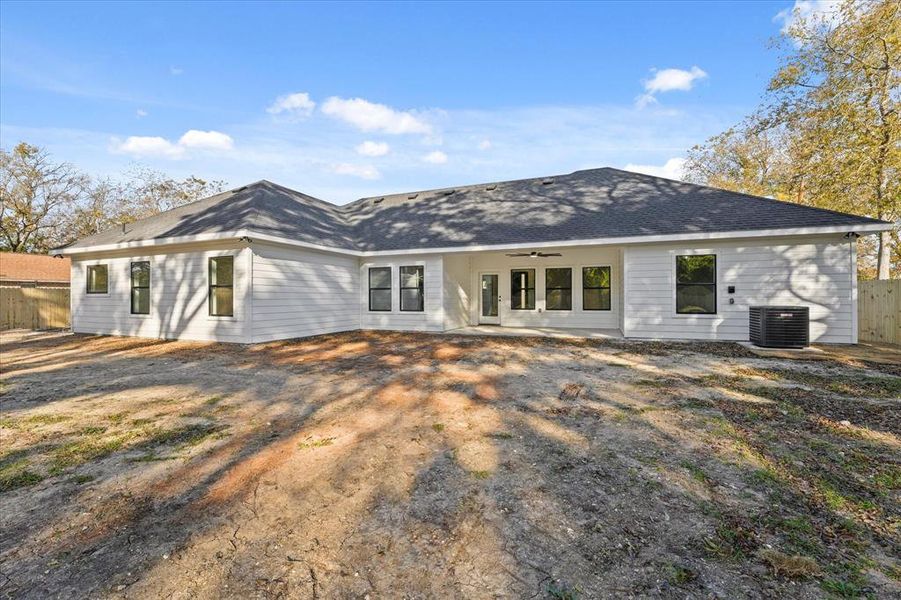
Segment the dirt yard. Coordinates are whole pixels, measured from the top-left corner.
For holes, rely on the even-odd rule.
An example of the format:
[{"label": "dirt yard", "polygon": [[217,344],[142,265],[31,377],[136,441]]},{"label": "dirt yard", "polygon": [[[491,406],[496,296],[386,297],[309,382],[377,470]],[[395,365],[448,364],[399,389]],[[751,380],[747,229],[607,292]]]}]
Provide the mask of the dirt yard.
[{"label": "dirt yard", "polygon": [[901,592],[901,352],[831,348],[818,361],[759,358],[735,344],[677,344],[368,333],[351,333],[253,347],[51,334],[3,335],[0,437],[0,595],[9,597],[258,598],[586,598],[646,596],[679,597],[897,597]]}]

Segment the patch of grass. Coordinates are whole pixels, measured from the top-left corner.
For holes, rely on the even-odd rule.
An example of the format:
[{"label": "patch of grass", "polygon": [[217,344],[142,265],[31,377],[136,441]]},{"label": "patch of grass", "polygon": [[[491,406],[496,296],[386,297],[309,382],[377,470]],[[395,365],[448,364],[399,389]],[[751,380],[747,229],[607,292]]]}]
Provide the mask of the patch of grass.
[{"label": "patch of grass", "polygon": [[30,464],[27,459],[21,459],[0,466],[0,492],[8,491],[40,482],[44,478],[41,474],[29,469]]},{"label": "patch of grass", "polygon": [[635,385],[644,387],[659,388],[668,388],[677,386],[680,382],[677,380],[669,378],[660,378],[658,379],[641,379],[632,383]]},{"label": "patch of grass", "polygon": [[205,405],[212,406],[217,404],[222,401],[225,397],[221,395],[215,395],[203,401]]},{"label": "patch of grass", "polygon": [[683,565],[668,565],[668,578],[670,582],[676,585],[681,585],[692,582],[697,579],[698,575],[695,571],[690,568]]},{"label": "patch of grass", "polygon": [[711,484],[711,478],[698,466],[688,460],[682,460],[679,465],[687,470],[688,470],[692,477],[694,479],[704,484]]},{"label": "patch of grass", "polygon": [[436,432],[440,432],[444,431],[445,427],[446,426],[442,423],[433,423],[431,427]]},{"label": "patch of grass", "polygon": [[578,600],[580,591],[578,588],[571,588],[561,583],[549,583],[547,590],[548,597],[554,600]]},{"label": "patch of grass", "polygon": [[128,413],[124,412],[120,412],[118,413],[114,413],[106,416],[107,421],[113,424],[119,424],[123,422],[128,415]]},{"label": "patch of grass", "polygon": [[487,479],[491,476],[491,472],[486,470],[478,470],[476,471],[471,471],[471,475],[476,479],[483,480]]},{"label": "patch of grass", "polygon": [[224,436],[225,434],[222,427],[209,424],[193,424],[169,429],[162,429],[154,431],[146,440],[147,445],[175,445],[181,447],[190,447],[195,446],[214,436]]},{"label": "patch of grass", "polygon": [[780,481],[778,474],[773,470],[769,468],[763,468],[759,469],[756,469],[750,473],[749,479],[753,483],[762,486],[771,486],[779,483]]},{"label": "patch of grass", "polygon": [[47,425],[60,423],[71,419],[70,416],[59,414],[38,414],[30,416],[25,419],[27,423],[38,425]]},{"label": "patch of grass", "polygon": [[855,583],[836,579],[826,579],[821,582],[821,588],[825,591],[836,596],[844,598],[875,597],[872,593],[867,593],[863,587]]},{"label": "patch of grass", "polygon": [[901,468],[890,468],[888,471],[880,472],[873,477],[873,483],[878,490],[883,493],[896,490],[901,489]]},{"label": "patch of grass", "polygon": [[488,437],[496,439],[500,439],[504,440],[511,439],[515,436],[508,432],[493,432],[485,434],[487,438]]},{"label": "patch of grass", "polygon": [[127,434],[103,438],[88,438],[72,441],[58,446],[51,451],[51,462],[49,470],[50,475],[57,475],[61,473],[67,468],[77,466],[86,462],[103,458],[121,449],[137,435],[133,432]]},{"label": "patch of grass", "polygon": [[326,438],[320,438],[318,439],[306,438],[311,441],[305,441],[300,443],[298,447],[302,449],[316,448],[328,446],[332,444],[336,438],[334,437],[330,437]]},{"label": "patch of grass", "polygon": [[130,422],[132,426],[140,427],[151,424],[154,420],[150,418],[137,418],[139,419],[134,419]]},{"label": "patch of grass", "polygon": [[107,427],[101,426],[88,426],[80,429],[78,433],[82,435],[96,435],[104,433],[107,431]]},{"label": "patch of grass", "polygon": [[87,483],[94,480],[96,476],[90,475],[77,475],[70,478],[70,482],[80,485]]},{"label": "patch of grass", "polygon": [[858,375],[852,378],[844,374],[831,376],[808,372],[789,369],[773,370],[774,375],[815,389],[822,389],[836,394],[853,397],[893,398],[901,395],[901,377],[878,377]]},{"label": "patch of grass", "polygon": [[154,462],[161,461],[174,460],[178,458],[178,456],[160,456],[154,453],[149,453],[136,457],[130,458],[128,462]]}]

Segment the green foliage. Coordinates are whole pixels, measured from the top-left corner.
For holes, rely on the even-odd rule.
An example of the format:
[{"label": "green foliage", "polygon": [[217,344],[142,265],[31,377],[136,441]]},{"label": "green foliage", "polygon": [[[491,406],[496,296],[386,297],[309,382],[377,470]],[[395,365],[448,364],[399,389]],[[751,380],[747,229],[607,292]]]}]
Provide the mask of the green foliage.
[{"label": "green foliage", "polygon": [[[765,103],[745,122],[691,149],[686,161],[686,179],[732,190],[894,221],[901,219],[901,93],[901,5],[895,0],[844,0],[830,17],[798,14],[778,45],[782,55],[780,67],[770,81]],[[901,248],[898,229],[879,237],[874,268],[872,259],[861,262],[864,273],[888,278],[890,262],[901,269]],[[873,250],[871,241],[864,237],[864,250]]]}]

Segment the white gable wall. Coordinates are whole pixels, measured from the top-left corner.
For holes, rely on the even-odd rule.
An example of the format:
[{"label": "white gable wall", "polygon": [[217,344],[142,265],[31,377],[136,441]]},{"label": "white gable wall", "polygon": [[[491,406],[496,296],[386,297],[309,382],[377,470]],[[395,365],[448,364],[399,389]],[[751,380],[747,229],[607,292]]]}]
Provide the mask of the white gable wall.
[{"label": "white gable wall", "polygon": [[[812,342],[831,343],[856,343],[856,248],[853,242],[836,236],[813,241],[799,238],[767,239],[698,244],[627,246],[624,252],[625,290],[623,334],[627,337],[732,340],[749,340],[748,307],[756,305],[796,305],[810,307],[810,336]],[[677,315],[675,309],[675,256],[681,254],[712,254],[717,256],[717,293],[718,315]],[[735,286],[735,293],[730,295],[726,291],[729,285]]]},{"label": "white gable wall", "polygon": [[[250,250],[243,245],[226,242],[154,250],[148,247],[139,255],[122,252],[73,256],[71,275],[71,310],[73,331],[79,333],[122,335],[152,338],[249,342],[249,304],[246,300],[249,293]],[[210,317],[208,307],[208,258],[223,255],[234,255],[234,317]],[[132,315],[130,303],[131,286],[130,262],[149,260],[151,271],[149,315]],[[107,264],[109,282],[107,294],[86,294],[86,266],[94,264]]]},{"label": "white gable wall", "polygon": [[360,316],[358,305],[359,275],[359,260],[355,257],[258,242],[254,241],[253,248],[252,342],[259,342],[360,329]]}]

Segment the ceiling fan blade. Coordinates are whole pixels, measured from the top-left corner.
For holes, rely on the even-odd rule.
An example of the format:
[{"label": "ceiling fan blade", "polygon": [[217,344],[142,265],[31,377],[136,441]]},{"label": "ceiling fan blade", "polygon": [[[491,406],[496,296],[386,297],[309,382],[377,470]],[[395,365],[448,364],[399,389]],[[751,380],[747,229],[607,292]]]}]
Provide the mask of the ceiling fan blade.
[{"label": "ceiling fan blade", "polygon": [[513,257],[517,257],[530,256],[530,254],[528,253],[507,253],[506,256]]},{"label": "ceiling fan blade", "polygon": [[563,256],[562,255],[561,253],[538,253],[538,256],[543,257]]}]

